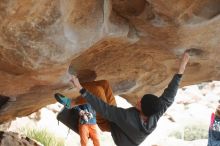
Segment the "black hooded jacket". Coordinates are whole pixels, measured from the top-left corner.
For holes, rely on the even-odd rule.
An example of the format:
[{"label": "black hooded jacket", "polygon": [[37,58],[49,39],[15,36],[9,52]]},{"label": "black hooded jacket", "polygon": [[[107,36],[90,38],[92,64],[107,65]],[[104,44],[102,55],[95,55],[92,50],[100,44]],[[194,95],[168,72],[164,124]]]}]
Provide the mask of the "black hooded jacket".
[{"label": "black hooded jacket", "polygon": [[137,146],[142,143],[149,134],[156,128],[159,118],[165,113],[167,109],[173,102],[177,92],[180,80],[181,80],[182,75],[178,74],[176,74],[171,81],[167,87],[159,98],[159,99],[161,103],[161,108],[159,112],[149,117],[147,122],[145,125],[141,120],[139,111],[134,107],[129,108],[127,109],[121,108],[114,106],[109,105],[98,98],[89,92],[85,90],[86,89],[80,91],[83,97],[87,100],[96,111],[96,112],[100,113],[103,117],[111,122],[111,133],[113,138],[116,145],[121,146]]}]

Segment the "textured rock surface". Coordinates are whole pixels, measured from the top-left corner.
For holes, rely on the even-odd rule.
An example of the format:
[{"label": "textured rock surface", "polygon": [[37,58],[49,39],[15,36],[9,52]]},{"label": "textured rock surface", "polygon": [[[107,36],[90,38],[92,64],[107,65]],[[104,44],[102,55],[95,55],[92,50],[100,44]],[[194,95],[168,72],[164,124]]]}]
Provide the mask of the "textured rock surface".
[{"label": "textured rock surface", "polygon": [[17,133],[12,132],[8,132],[0,131],[0,145],[3,146],[43,146],[40,143],[36,142],[33,140],[25,136],[21,135]]},{"label": "textured rock surface", "polygon": [[177,68],[176,61],[182,52],[189,48],[196,48],[192,50],[192,56],[181,86],[199,83],[205,81],[220,79],[219,47],[220,41],[220,0],[159,0],[155,1],[151,0],[88,0],[40,0],[36,1],[32,0],[0,0],[0,7],[0,95],[11,96],[17,96],[17,101],[10,105],[8,110],[0,113],[0,123],[19,116],[27,115],[50,103],[56,102],[52,97],[54,92],[60,91],[68,95],[72,94],[67,83],[69,66],[73,67],[76,71],[84,69],[96,70],[99,79],[105,79],[109,80],[116,94],[122,95],[132,103],[145,92],[158,94],[164,89]]}]

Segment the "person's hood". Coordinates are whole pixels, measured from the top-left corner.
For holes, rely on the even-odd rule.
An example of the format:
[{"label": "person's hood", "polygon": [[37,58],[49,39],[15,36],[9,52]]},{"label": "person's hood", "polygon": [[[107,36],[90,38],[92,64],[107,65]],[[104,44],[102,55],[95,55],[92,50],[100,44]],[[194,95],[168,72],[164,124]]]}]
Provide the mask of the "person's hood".
[{"label": "person's hood", "polygon": [[151,115],[148,119],[147,123],[145,124],[147,125],[143,125],[143,127],[145,131],[145,133],[149,133],[148,134],[150,133],[156,128],[157,124],[157,119],[152,116]]}]

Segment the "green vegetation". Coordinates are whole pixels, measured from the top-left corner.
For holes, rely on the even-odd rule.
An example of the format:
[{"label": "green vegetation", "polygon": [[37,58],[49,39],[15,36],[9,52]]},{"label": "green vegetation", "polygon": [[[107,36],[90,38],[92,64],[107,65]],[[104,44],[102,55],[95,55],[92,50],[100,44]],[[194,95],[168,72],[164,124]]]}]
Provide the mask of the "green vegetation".
[{"label": "green vegetation", "polygon": [[182,139],[186,141],[191,141],[199,139],[207,139],[208,137],[208,126],[203,124],[197,124],[199,123],[195,124],[188,125],[184,127],[184,131],[176,130],[172,132],[169,136],[172,137],[174,137],[178,139]]},{"label": "green vegetation", "polygon": [[52,133],[45,129],[32,129],[28,128],[30,129],[23,129],[21,130],[26,136],[35,140],[39,142],[45,146],[64,146],[64,139],[60,138],[57,137],[52,134]]}]

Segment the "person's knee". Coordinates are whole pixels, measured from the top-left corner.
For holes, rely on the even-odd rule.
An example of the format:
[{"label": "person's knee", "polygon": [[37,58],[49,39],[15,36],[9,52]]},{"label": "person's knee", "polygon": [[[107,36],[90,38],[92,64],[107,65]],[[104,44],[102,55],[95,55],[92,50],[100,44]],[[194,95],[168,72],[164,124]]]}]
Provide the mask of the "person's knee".
[{"label": "person's knee", "polygon": [[110,85],[108,80],[100,80],[100,84],[101,84],[103,88],[109,88]]},{"label": "person's knee", "polygon": [[77,76],[79,80],[81,83],[90,82],[94,81],[97,77],[97,75],[95,71],[93,70],[88,69],[85,69],[77,71]]},{"label": "person's knee", "polygon": [[105,85],[109,85],[109,81],[107,80],[102,80]]}]

